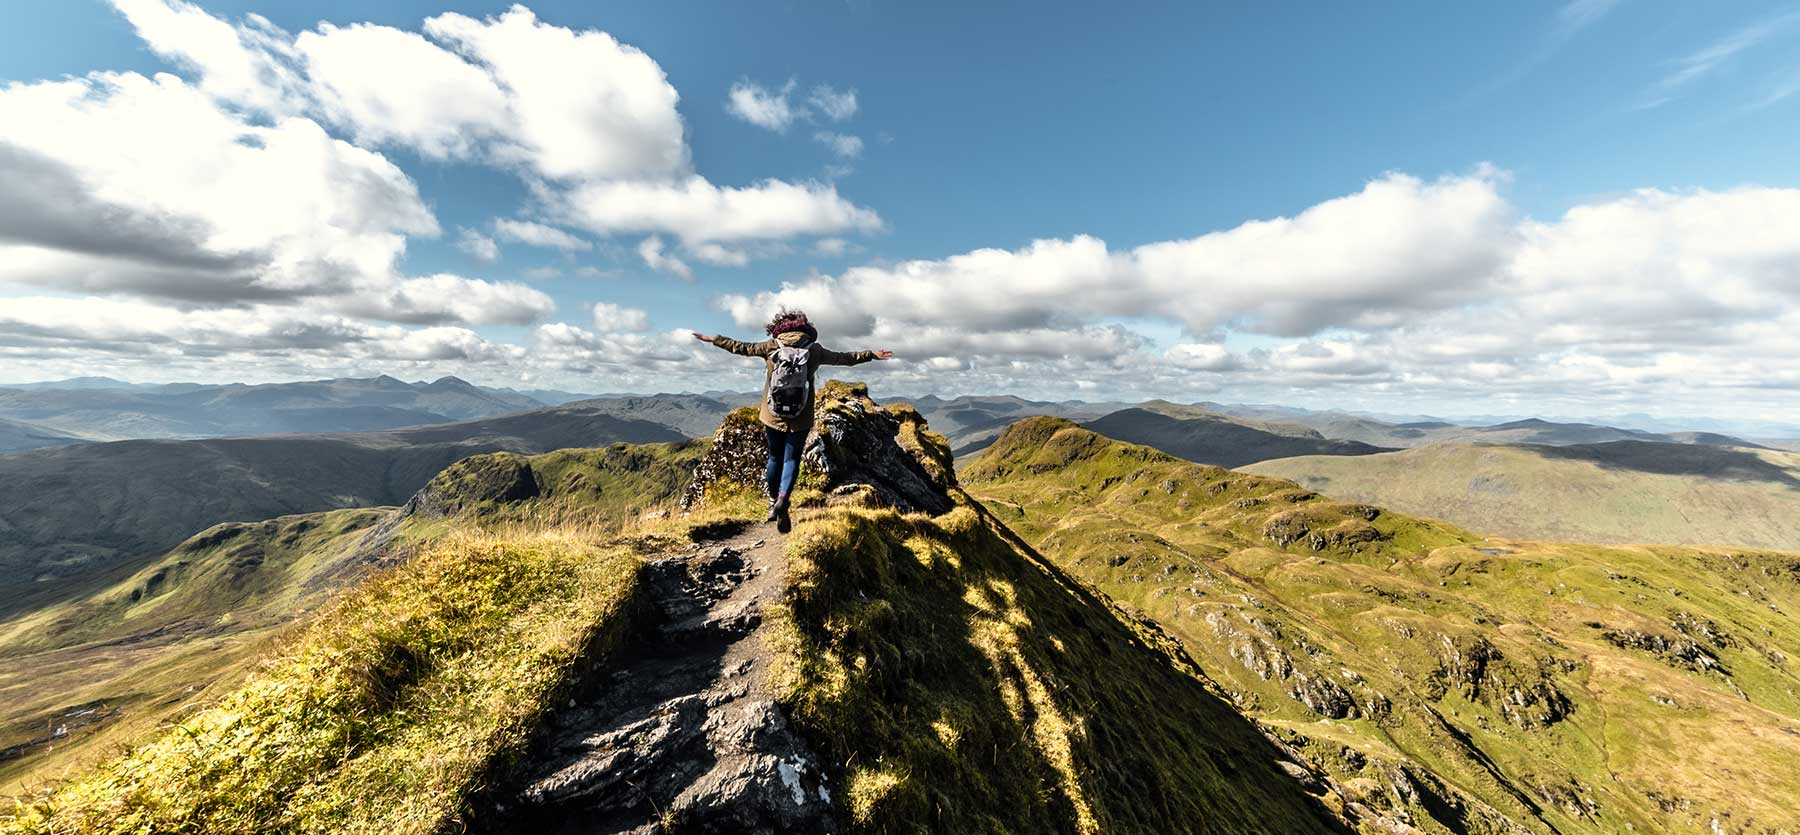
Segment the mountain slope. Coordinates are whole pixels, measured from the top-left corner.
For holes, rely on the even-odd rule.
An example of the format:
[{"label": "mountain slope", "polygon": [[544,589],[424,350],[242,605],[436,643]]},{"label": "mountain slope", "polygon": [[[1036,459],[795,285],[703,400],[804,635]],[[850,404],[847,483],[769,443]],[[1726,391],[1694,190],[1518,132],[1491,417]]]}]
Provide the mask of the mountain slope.
[{"label": "mountain slope", "polygon": [[[0,832],[155,831],[365,832],[516,831],[521,808],[553,798],[563,812],[546,831],[775,832],[1342,832],[1334,792],[1227,704],[1171,641],[1049,565],[955,487],[948,446],[908,407],[875,405],[861,388],[831,384],[821,392],[820,433],[808,450],[816,468],[783,560],[743,526],[748,486],[731,475],[758,450],[756,433],[722,431],[695,468],[705,482],[680,492],[703,497],[693,516],[606,530],[556,528],[569,496],[609,495],[507,453],[467,460],[435,480],[408,508],[430,537],[412,558],[357,589],[244,683],[170,730],[30,800]],[[635,695],[670,684],[640,651],[672,633],[717,688],[645,702]],[[772,582],[779,603],[756,609],[738,590]],[[842,825],[782,816],[816,800]],[[741,636],[752,635],[753,655],[706,655],[715,640],[746,649]],[[566,779],[545,786],[532,781],[548,767]]]},{"label": "mountain slope", "polygon": [[624,419],[577,407],[565,407],[497,418],[376,433],[171,441],[128,441],[55,448],[0,456],[0,617],[19,611],[31,601],[67,595],[67,584],[87,583],[115,571],[136,571],[139,561],[169,549],[194,532],[224,521],[249,521],[334,508],[401,504],[448,464],[469,455],[500,450],[529,453],[618,442],[654,443],[684,440],[681,435],[660,425]]},{"label": "mountain slope", "polygon": [[26,450],[83,443],[89,439],[62,431],[19,420],[0,418],[0,452],[19,450]]},{"label": "mountain slope", "polygon": [[1118,440],[1150,446],[1189,461],[1232,467],[1269,459],[1305,455],[1367,455],[1387,450],[1358,442],[1329,440],[1310,429],[1295,424],[1233,418],[1196,407],[1153,401],[1137,407],[1121,410],[1083,424],[1091,430]]},{"label": "mountain slope", "polygon": [[1029,416],[1052,416],[1075,420],[1087,420],[1097,418],[1123,407],[1120,403],[1092,403],[1081,401],[1036,401],[1008,395],[996,396],[965,395],[947,399],[929,395],[923,397],[900,400],[916,407],[936,431],[945,436],[959,458],[977,452],[1013,422]]},{"label": "mountain slope", "polygon": [[1447,525],[1323,497],[1285,481],[1183,462],[1146,448],[1112,441],[1066,422],[1033,419],[1017,425],[964,473],[971,492],[1054,562],[1170,631],[1232,694],[1234,702],[1346,790],[1346,803],[1371,809],[1394,831],[1581,833],[1792,830],[1800,821],[1788,799],[1800,786],[1800,682],[1792,661],[1800,651],[1800,555],[1730,549],[1626,548],[1487,540]]},{"label": "mountain slope", "polygon": [[10,784],[31,783],[104,751],[109,744],[151,730],[212,681],[249,663],[262,642],[324,603],[336,589],[355,581],[374,562],[373,548],[385,540],[386,509],[352,509],[217,526],[195,536],[140,571],[109,586],[0,621],[0,777]]},{"label": "mountain slope", "polygon": [[[503,453],[467,457],[438,474],[402,508],[360,508],[219,525],[194,536],[133,575],[92,592],[78,594],[0,622],[0,778],[25,780],[54,774],[117,741],[145,731],[181,711],[196,689],[243,674],[259,650],[293,623],[303,623],[332,596],[448,533],[445,517],[464,516],[485,526],[582,529],[622,526],[649,508],[670,506],[679,495],[706,444],[682,443],[563,450],[529,457]],[[528,514],[500,514],[501,498],[529,510]],[[65,735],[47,737],[46,729],[65,728]]]},{"label": "mountain slope", "polygon": [[1762,449],[1630,441],[1561,447],[1440,444],[1399,452],[1353,458],[1310,456],[1259,462],[1240,468],[1247,472],[1292,479],[1311,489],[1425,515],[1508,536],[1610,543],[1641,542],[1724,545],[1800,550],[1800,454]]},{"label": "mountain slope", "polygon": [[564,404],[566,408],[581,408],[626,419],[645,421],[662,425],[689,437],[707,437],[716,429],[725,415],[733,409],[755,400],[755,395],[735,397],[729,402],[724,399],[702,395],[676,394],[657,394],[645,396],[622,396],[581,399]]}]

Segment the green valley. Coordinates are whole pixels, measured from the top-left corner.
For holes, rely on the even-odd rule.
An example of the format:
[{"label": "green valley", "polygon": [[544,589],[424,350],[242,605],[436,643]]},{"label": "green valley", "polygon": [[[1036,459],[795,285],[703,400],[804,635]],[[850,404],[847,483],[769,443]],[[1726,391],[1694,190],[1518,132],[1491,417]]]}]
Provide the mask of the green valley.
[{"label": "green valley", "polygon": [[1527,538],[1606,543],[1664,543],[1800,550],[1800,453],[1725,446],[1619,441],[1601,444],[1558,446],[1438,444],[1403,451],[1358,457],[1306,456],[1263,461],[1239,468],[1246,472],[1291,479],[1310,489],[1420,515],[1437,517],[1484,532]]}]

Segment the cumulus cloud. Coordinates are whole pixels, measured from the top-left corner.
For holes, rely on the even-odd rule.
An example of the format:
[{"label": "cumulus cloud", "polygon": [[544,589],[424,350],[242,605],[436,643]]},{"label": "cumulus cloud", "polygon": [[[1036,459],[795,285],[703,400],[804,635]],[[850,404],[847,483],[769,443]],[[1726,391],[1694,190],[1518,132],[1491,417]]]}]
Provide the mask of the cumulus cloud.
[{"label": "cumulus cloud", "polygon": [[670,234],[687,243],[773,239],[856,231],[873,233],[883,227],[879,214],[842,198],[834,185],[767,180],[747,187],[720,187],[698,176],[677,182],[615,181],[582,185],[568,193],[565,205],[572,220],[597,233],[641,232]]},{"label": "cumulus cloud", "polygon": [[779,88],[772,89],[748,80],[741,80],[733,84],[728,93],[726,107],[729,113],[754,125],[778,132],[784,132],[803,114],[791,104],[790,97],[796,85],[795,81],[791,79]]},{"label": "cumulus cloud", "polygon": [[361,24],[342,27],[322,23],[317,31],[302,32],[294,42],[294,50],[303,61],[312,96],[327,119],[350,130],[360,143],[405,145],[432,159],[469,159],[481,152],[489,142],[502,141],[510,133],[509,95],[490,74],[415,33],[384,26]]},{"label": "cumulus cloud", "polygon": [[436,235],[439,228],[408,176],[382,156],[332,138],[305,118],[285,118],[270,125],[252,124],[175,77],[104,73],[77,80],[12,85],[0,91],[0,168],[32,185],[0,212],[0,240],[12,244],[0,261],[0,279],[91,291],[113,290],[188,300],[224,302],[339,293],[389,274],[409,235]]},{"label": "cumulus cloud", "polygon": [[601,302],[593,305],[592,316],[595,331],[603,334],[629,332],[640,332],[648,329],[648,314],[640,309],[625,307],[613,303]]},{"label": "cumulus cloud", "polygon": [[[280,117],[305,116],[345,133],[362,145],[403,147],[432,159],[468,160],[507,167],[522,176],[558,222],[571,222],[601,234],[625,231],[664,232],[688,241],[760,235],[842,234],[879,228],[878,215],[817,184],[769,180],[748,186],[717,186],[693,171],[674,87],[652,57],[602,31],[570,29],[541,21],[524,5],[481,19],[451,12],[426,19],[419,32],[368,23],[341,26],[325,23],[293,36],[252,15],[233,25],[181,0],[119,0],[118,5],[155,50],[195,71],[203,95]],[[753,84],[733,94],[750,118],[782,129],[810,107],[790,104],[791,84],[775,92]],[[674,221],[618,224],[608,199],[622,194],[656,196],[660,205],[687,202],[677,229]],[[805,219],[785,227],[765,220],[710,231],[693,226],[721,217],[708,203],[798,212]],[[534,229],[512,228],[533,244],[578,250],[582,246],[541,226]],[[841,109],[841,93],[821,100]]]},{"label": "cumulus cloud", "polygon": [[416,329],[372,324],[337,315],[267,306],[209,310],[185,310],[155,303],[104,298],[24,297],[12,299],[0,311],[0,349],[14,356],[56,356],[57,349],[70,348],[85,354],[102,351],[117,355],[112,361],[153,363],[229,359],[238,362],[309,360],[318,363],[365,357],[399,361],[436,360],[483,361],[520,355],[514,346],[497,345],[464,328],[440,326]]},{"label": "cumulus cloud", "polygon": [[1284,336],[1304,335],[1331,326],[1370,325],[1467,301],[1491,287],[1516,238],[1510,208],[1498,193],[1496,177],[1485,173],[1426,182],[1396,173],[1371,182],[1359,193],[1317,204],[1291,218],[1249,222],[1232,229],[1183,240],[1154,243],[1116,254],[1094,236],[1037,241],[1020,250],[978,250],[940,260],[904,262],[890,267],[856,267],[837,277],[820,277],[752,297],[728,296],[721,303],[741,321],[755,321],[782,304],[820,310],[827,318],[856,323],[859,311],[876,311],[900,321],[938,321],[974,330],[1040,327],[1079,318],[1137,316],[1173,320],[1198,334],[1226,325]]},{"label": "cumulus cloud", "polygon": [[724,266],[744,266],[750,261],[750,254],[745,250],[723,246],[719,244],[710,242],[700,244],[689,248],[690,254],[697,259],[707,263]]},{"label": "cumulus cloud", "polygon": [[584,251],[592,249],[592,244],[565,231],[554,227],[532,222],[507,219],[497,219],[494,224],[495,232],[500,238],[510,241],[539,247],[552,248],[568,251]]},{"label": "cumulus cloud", "polygon": [[796,102],[794,97],[798,86],[797,80],[790,78],[778,87],[766,85],[747,79],[738,80],[729,88],[725,105],[727,112],[751,124],[783,134],[795,123],[806,121],[843,122],[853,117],[860,107],[855,89],[839,90],[828,84],[817,84],[802,101]]},{"label": "cumulus cloud", "polygon": [[691,268],[676,256],[666,254],[664,241],[658,236],[648,236],[639,243],[637,250],[640,257],[648,267],[655,271],[671,273],[685,279],[691,279],[692,275]]},{"label": "cumulus cloud", "polygon": [[529,9],[516,5],[496,18],[478,20],[452,12],[426,20],[425,33],[453,46],[484,67],[509,94],[512,142],[499,153],[516,158],[552,179],[584,179],[679,174],[689,166],[682,123],[675,106],[679,96],[658,64],[645,53],[598,30],[577,31],[540,22]]},{"label": "cumulus cloud", "polygon": [[538,320],[555,311],[554,303],[547,295],[526,285],[510,282],[489,282],[445,274],[402,280],[379,292],[366,293],[345,301],[342,308],[357,315],[413,324],[442,324],[451,323],[524,325]]},{"label": "cumulus cloud", "polygon": [[499,256],[499,247],[495,240],[486,236],[475,230],[467,228],[460,230],[457,243],[458,248],[476,259],[485,263],[491,263],[497,260]]},{"label": "cumulus cloud", "polygon": [[304,107],[303,82],[291,67],[292,52],[285,33],[259,15],[248,15],[243,26],[234,26],[183,0],[114,0],[114,4],[154,52],[199,72],[201,90],[214,97],[273,114],[292,114]]},{"label": "cumulus cloud", "polygon": [[[762,293],[721,295],[716,303],[743,327],[754,327],[780,306],[804,308],[833,338],[887,344],[908,359],[892,377],[929,385],[931,365],[952,357],[969,366],[956,378],[971,390],[1032,380],[1046,386],[1082,379],[1115,391],[1167,393],[1230,385],[1264,391],[1354,391],[1356,396],[1425,391],[1454,396],[1565,396],[1578,390],[1600,398],[1662,400],[1706,387],[1740,387],[1762,392],[1800,382],[1786,354],[1800,345],[1800,190],[1748,187],[1723,192],[1646,190],[1573,207],[1553,220],[1525,218],[1500,194],[1507,177],[1486,169],[1431,181],[1400,174],[1383,175],[1354,194],[1327,200],[1285,218],[1249,221],[1229,229],[1117,251],[1092,236],[1037,241],[1016,250],[977,250],[940,259],[854,267],[834,276],[813,276]],[[1130,323],[1147,328],[1174,326],[1188,336],[1158,349]],[[1232,348],[1230,334],[1254,337],[1246,346]]]}]

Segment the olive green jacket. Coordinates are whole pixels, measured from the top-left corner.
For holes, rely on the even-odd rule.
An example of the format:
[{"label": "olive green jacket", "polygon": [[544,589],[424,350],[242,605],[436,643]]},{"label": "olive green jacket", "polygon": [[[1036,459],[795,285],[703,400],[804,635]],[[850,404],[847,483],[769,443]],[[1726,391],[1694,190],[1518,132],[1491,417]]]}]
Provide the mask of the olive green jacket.
[{"label": "olive green jacket", "polygon": [[810,338],[804,333],[790,331],[760,342],[746,343],[723,336],[714,336],[710,342],[717,347],[739,355],[762,358],[765,362],[765,378],[759,410],[760,421],[768,427],[787,432],[810,430],[813,419],[813,398],[808,396],[805,412],[793,418],[782,418],[773,413],[769,405],[768,390],[773,369],[772,355],[779,347],[810,347],[808,370],[808,387],[812,389],[817,368],[822,365],[852,366],[877,359],[873,351],[838,352],[823,347],[814,342],[808,345]]}]

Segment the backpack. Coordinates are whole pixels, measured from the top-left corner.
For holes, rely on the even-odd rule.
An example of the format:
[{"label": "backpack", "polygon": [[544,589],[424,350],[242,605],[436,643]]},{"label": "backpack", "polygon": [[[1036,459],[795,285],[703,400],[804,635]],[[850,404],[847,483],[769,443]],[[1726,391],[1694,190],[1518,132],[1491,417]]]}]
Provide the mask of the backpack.
[{"label": "backpack", "polygon": [[809,367],[811,353],[810,346],[781,346],[770,357],[772,365],[768,391],[768,405],[774,415],[784,418],[793,418],[802,415],[806,410],[811,394]]}]

